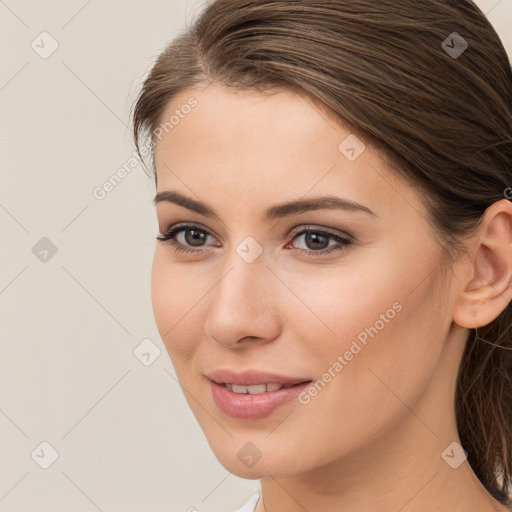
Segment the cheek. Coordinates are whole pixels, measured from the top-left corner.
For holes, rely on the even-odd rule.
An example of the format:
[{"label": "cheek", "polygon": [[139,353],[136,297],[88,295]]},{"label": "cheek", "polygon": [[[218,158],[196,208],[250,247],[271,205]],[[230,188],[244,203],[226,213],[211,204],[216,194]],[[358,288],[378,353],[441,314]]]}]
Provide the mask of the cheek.
[{"label": "cheek", "polygon": [[159,332],[174,365],[178,365],[182,359],[189,359],[195,351],[201,337],[201,324],[197,319],[201,299],[208,289],[207,285],[201,286],[200,281],[191,282],[186,272],[177,265],[170,262],[165,248],[157,247],[154,256],[151,277],[151,294],[154,317]]},{"label": "cheek", "polygon": [[[436,287],[432,280],[426,280],[411,293],[413,287],[400,279],[407,276],[403,272],[391,273],[374,282],[367,274],[358,280],[346,279],[333,286],[332,279],[316,280],[317,284],[324,284],[326,293],[311,293],[309,304],[336,333],[336,337],[314,318],[298,338],[308,345],[308,360],[315,378],[312,395],[303,396],[294,418],[283,422],[283,432],[286,426],[302,434],[279,439],[280,444],[268,449],[303,453],[304,468],[328,463],[335,454],[347,454],[361,448],[410,414],[405,404],[413,409],[427,387],[436,368],[442,351],[443,326],[436,325],[436,318],[439,318]],[[358,292],[361,288],[352,288],[360,298],[356,300],[349,292],[356,282],[368,284],[364,297]],[[361,332],[366,338],[366,345],[359,340]],[[305,439],[314,439],[315,443],[304,443]],[[387,321],[380,319],[382,313]]]},{"label": "cheek", "polygon": [[[387,416],[390,406],[395,412],[400,403],[390,390],[394,390],[407,403],[407,398],[413,400],[423,391],[436,367],[440,358],[448,325],[442,319],[444,309],[436,282],[438,272],[428,273],[437,268],[435,253],[422,251],[418,254],[404,254],[404,261],[397,261],[396,252],[388,256],[381,252],[377,261],[359,261],[357,265],[347,265],[347,269],[323,267],[321,272],[317,269],[302,274],[293,290],[303,302],[288,318],[290,325],[294,324],[292,316],[298,317],[298,308],[302,306],[300,325],[296,323],[298,336],[309,353],[310,366],[317,378],[328,384],[318,386],[320,398],[317,405],[331,410],[336,402],[345,413],[349,409],[361,412],[362,403],[369,411],[384,408],[380,417]],[[292,278],[292,271],[283,280]]]},{"label": "cheek", "polygon": [[[339,353],[350,348],[351,342],[356,339],[363,344],[371,339],[387,337],[386,333],[393,331],[395,336],[411,328],[415,330],[428,327],[433,316],[439,308],[439,295],[434,284],[439,266],[437,253],[425,242],[419,247],[412,245],[397,251],[397,245],[389,244],[374,251],[367,249],[349,255],[337,265],[303,265],[294,264],[281,269],[282,281],[293,284],[293,290],[300,302],[289,297],[288,302],[295,304],[292,314],[305,325],[309,333],[303,339],[309,338],[316,347],[328,354],[334,349]],[[287,319],[292,326],[295,320],[291,317]],[[316,340],[320,337],[324,340],[320,345]]]},{"label": "cheek", "polygon": [[396,322],[412,288],[407,277],[401,268],[395,264],[386,269],[382,259],[378,262],[347,262],[346,264],[320,267],[318,265],[289,267],[281,275],[284,282],[293,284],[294,298],[289,293],[287,299],[283,298],[283,304],[287,304],[289,326],[300,325],[301,339],[308,341],[324,354],[341,353],[349,349],[352,341],[357,339],[363,344],[376,335],[389,330],[389,325]]}]

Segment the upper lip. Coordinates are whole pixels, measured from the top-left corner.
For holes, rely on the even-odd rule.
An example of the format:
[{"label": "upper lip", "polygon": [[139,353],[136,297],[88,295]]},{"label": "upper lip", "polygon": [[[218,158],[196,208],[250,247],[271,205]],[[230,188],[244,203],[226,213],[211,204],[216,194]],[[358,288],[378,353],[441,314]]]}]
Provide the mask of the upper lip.
[{"label": "upper lip", "polygon": [[205,374],[207,378],[219,384],[231,384],[248,386],[272,383],[281,384],[296,384],[310,381],[311,379],[300,377],[285,376],[274,373],[266,372],[250,369],[240,372],[236,372],[229,369],[219,369]]}]

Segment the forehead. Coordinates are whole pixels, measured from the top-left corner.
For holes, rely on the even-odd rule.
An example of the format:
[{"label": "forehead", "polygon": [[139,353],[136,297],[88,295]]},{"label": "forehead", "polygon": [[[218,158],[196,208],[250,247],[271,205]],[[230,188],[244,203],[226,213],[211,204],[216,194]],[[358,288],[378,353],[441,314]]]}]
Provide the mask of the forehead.
[{"label": "forehead", "polygon": [[155,146],[155,165],[159,174],[164,174],[165,165],[184,166],[191,170],[198,165],[204,169],[206,160],[209,170],[218,166],[224,168],[238,166],[240,173],[254,171],[261,175],[264,167],[269,170],[277,166],[284,172],[284,165],[294,167],[296,172],[300,172],[298,163],[308,161],[318,162],[319,167],[323,166],[323,161],[337,155],[339,143],[351,133],[349,128],[340,126],[307,97],[288,90],[274,89],[261,93],[253,91],[237,91],[214,84],[183,91],[168,104],[161,119],[158,139]]},{"label": "forehead", "polygon": [[[261,199],[261,206],[269,204],[271,198],[275,202],[300,198],[308,194],[339,194],[359,202],[371,200],[376,209],[398,208],[395,195],[403,196],[405,184],[397,174],[386,169],[380,153],[356,136],[350,126],[329,115],[328,110],[307,96],[283,89],[275,89],[262,93],[251,91],[237,91],[213,84],[183,91],[169,103],[162,118],[162,126],[168,123],[155,147],[155,165],[157,170],[159,190],[173,189],[198,195],[231,193],[254,200]],[[356,160],[349,160],[340,148],[349,137],[355,137],[362,144],[363,152]],[[184,105],[196,105],[190,109]]]},{"label": "forehead", "polygon": [[[333,120],[327,121],[326,117],[309,97],[288,90],[274,89],[261,93],[253,91],[240,91],[226,88],[216,84],[209,85],[186,90],[174,97],[165,110],[161,120],[161,140],[157,142],[157,155],[160,148],[174,144],[178,146],[186,139],[189,145],[194,138],[197,145],[206,145],[211,139],[217,147],[224,142],[229,148],[244,147],[246,151],[251,142],[255,152],[262,143],[269,151],[269,140],[282,144],[286,141],[288,147],[294,138],[297,144],[304,145],[305,138],[311,138],[327,129],[335,130]],[[195,104],[193,108],[188,107],[190,103]]]}]

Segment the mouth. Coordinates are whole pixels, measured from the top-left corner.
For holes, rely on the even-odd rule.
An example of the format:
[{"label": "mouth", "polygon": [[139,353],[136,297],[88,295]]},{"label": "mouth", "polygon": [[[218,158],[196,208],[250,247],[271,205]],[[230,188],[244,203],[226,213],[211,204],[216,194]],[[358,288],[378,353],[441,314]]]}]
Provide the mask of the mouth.
[{"label": "mouth", "polygon": [[242,394],[257,394],[276,391],[287,388],[313,381],[309,378],[305,377],[296,377],[280,375],[276,373],[265,372],[256,370],[246,370],[242,372],[237,372],[227,369],[220,369],[204,374],[207,378],[215,383],[228,388],[231,391]]},{"label": "mouth", "polygon": [[291,384],[286,384],[272,383],[253,385],[241,385],[229,383],[217,383],[235,393],[242,394],[249,394],[253,395],[265,393],[278,391],[281,389],[286,389],[306,383],[313,382],[310,380]]},{"label": "mouth", "polygon": [[228,416],[241,420],[256,420],[265,418],[284,405],[293,402],[302,391],[309,386],[311,381],[303,381],[295,384],[289,383],[285,384],[275,383],[252,385],[242,385],[230,383],[218,383],[210,380],[210,387],[213,399],[219,410]]}]

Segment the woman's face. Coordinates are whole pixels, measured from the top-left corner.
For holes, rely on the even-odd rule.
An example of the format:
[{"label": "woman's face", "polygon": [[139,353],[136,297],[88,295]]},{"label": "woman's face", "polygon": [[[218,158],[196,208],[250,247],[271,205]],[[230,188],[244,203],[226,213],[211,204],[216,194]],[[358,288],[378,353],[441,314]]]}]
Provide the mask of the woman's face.
[{"label": "woman's face", "polygon": [[[233,473],[246,478],[260,478],[268,474],[285,476],[307,471],[363,451],[410,420],[412,411],[422,403],[422,422],[415,421],[429,435],[425,423],[437,427],[436,410],[445,412],[446,388],[426,392],[438,378],[451,325],[450,282],[441,294],[440,252],[427,223],[421,195],[388,168],[379,154],[303,97],[283,90],[271,95],[230,91],[212,83],[209,87],[190,89],[174,99],[165,113],[164,122],[175,118],[159,131],[155,154],[159,194],[172,192],[188,199],[180,205],[163,195],[156,205],[160,234],[177,225],[189,224],[172,238],[185,252],[175,252],[169,242],[157,241],[152,272],[152,299],[156,322],[190,406],[219,461]],[[209,377],[222,383],[261,384],[250,388],[215,385]],[[437,392],[437,409],[421,401]],[[265,384],[284,384],[306,383],[273,391],[277,386],[261,387]],[[453,374],[446,376],[446,387],[453,383]]]}]

